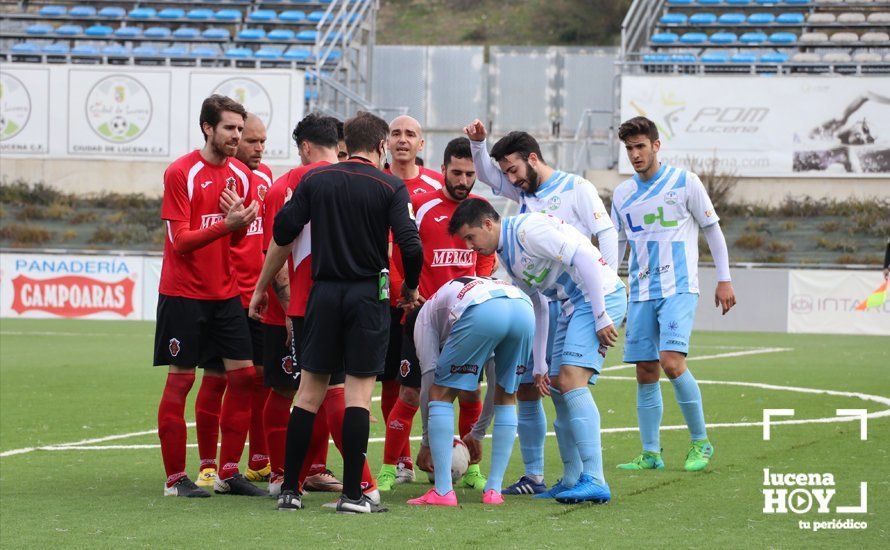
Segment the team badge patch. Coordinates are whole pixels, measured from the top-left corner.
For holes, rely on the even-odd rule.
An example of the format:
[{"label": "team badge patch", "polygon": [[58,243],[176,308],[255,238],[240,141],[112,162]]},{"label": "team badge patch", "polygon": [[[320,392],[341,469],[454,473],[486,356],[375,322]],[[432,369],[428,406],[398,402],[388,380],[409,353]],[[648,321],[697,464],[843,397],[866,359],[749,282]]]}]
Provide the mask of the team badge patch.
[{"label": "team badge patch", "polygon": [[260,199],[264,201],[266,193],[267,192],[268,188],[265,184],[260,184],[257,188],[257,193]]},{"label": "team badge patch", "polygon": [[181,349],[181,342],[175,338],[171,338],[169,341],[169,351],[172,357],[176,357]]},{"label": "team badge patch", "polygon": [[400,374],[403,378],[408,376],[411,369],[411,365],[409,361],[405,359],[403,359],[400,364]]},{"label": "team badge patch", "polygon": [[517,365],[516,370],[516,375],[519,376],[523,375],[527,370],[527,366],[519,364],[521,365]]},{"label": "team badge patch", "polygon": [[226,179],[226,189],[230,190],[231,191],[236,191],[236,181],[234,177],[230,177]]},{"label": "team badge patch", "polygon": [[294,360],[292,356],[287,356],[282,358],[281,365],[283,371],[292,376],[294,375]]}]

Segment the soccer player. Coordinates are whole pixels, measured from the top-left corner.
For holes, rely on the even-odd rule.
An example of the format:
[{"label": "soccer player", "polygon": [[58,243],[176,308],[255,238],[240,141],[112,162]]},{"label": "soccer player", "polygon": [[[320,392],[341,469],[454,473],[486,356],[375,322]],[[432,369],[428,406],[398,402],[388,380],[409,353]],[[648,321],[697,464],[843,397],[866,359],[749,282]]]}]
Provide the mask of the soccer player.
[{"label": "soccer player", "polygon": [[[588,386],[596,381],[608,347],[615,345],[618,335],[616,328],[622,322],[627,306],[627,297],[624,285],[586,235],[560,219],[541,213],[527,213],[501,220],[494,208],[485,201],[470,199],[458,207],[449,224],[449,230],[464,239],[468,246],[483,254],[495,251],[516,285],[532,297],[535,309],[534,378],[539,393],[552,396],[557,415],[554,425],[564,466],[563,478],[547,491],[537,494],[535,498],[555,498],[562,503],[591,502],[598,503],[610,501],[611,492],[603,476],[599,413]],[[545,298],[560,303],[561,310],[558,319],[549,369],[544,357],[549,319]]]},{"label": "soccer player", "polygon": [[685,461],[686,471],[700,471],[707,467],[714,451],[707,436],[700,390],[686,362],[695,311],[699,293],[697,272],[699,227],[703,230],[716,266],[718,282],[714,302],[726,314],[736,303],[730,276],[727,246],[719,224],[719,218],[701,181],[694,173],[660,163],[657,156],[661,145],[655,123],[644,117],[635,117],[619,125],[619,135],[636,174],[618,186],[613,195],[611,216],[620,234],[619,251],[622,259],[626,242],[630,242],[629,272],[630,296],[624,362],[636,364],[638,423],[644,452],[628,463],[619,465],[620,470],[664,469],[659,434],[663,408],[659,377],[662,368],[674,387],[674,393],[690,432],[692,442]]},{"label": "soccer player", "polygon": [[[494,265],[494,257],[477,255],[474,251],[467,249],[463,242],[447,232],[447,221],[460,203],[470,197],[475,182],[475,174],[469,142],[466,138],[457,138],[447,144],[441,169],[445,187],[434,191],[412,195],[411,200],[424,253],[419,290],[423,299],[428,299],[445,283],[457,277],[468,275],[491,275]],[[398,463],[411,458],[398,455],[408,440],[414,412],[410,410],[410,417],[395,420],[387,425],[383,464],[377,478],[378,487],[383,491],[391,490],[398,480]],[[409,372],[402,377],[405,387],[403,394],[410,394],[407,399],[400,399],[399,409],[407,409],[406,401],[414,398],[414,391],[419,392],[420,374],[413,336],[417,311],[407,313],[401,352],[403,368]],[[461,393],[460,436],[465,437],[479,416],[477,409],[481,408],[477,392],[478,386]],[[481,489],[486,485],[478,464],[479,456],[462,479],[462,485]],[[392,330],[403,328],[400,324]],[[465,409],[472,409],[468,415]]]},{"label": "soccer player", "polygon": [[[235,158],[251,169],[253,180],[250,187],[251,199],[259,204],[260,211],[242,240],[231,247],[231,259],[235,277],[240,293],[241,304],[246,311],[262,266],[263,213],[263,200],[271,184],[272,173],[269,167],[261,162],[265,147],[266,131],[265,125],[257,116],[248,113]],[[200,472],[196,485],[212,487],[217,476],[216,454],[219,430],[219,416],[226,384],[225,371],[220,358],[214,358],[199,365],[204,372],[195,404],[196,428],[200,462]],[[249,462],[244,476],[251,481],[267,481],[270,471],[262,420],[262,412],[268,392],[263,383],[263,346],[262,327],[258,321],[248,318],[252,344],[255,375],[251,410]]]},{"label": "soccer player", "polygon": [[[219,493],[258,496],[266,494],[241,476],[238,466],[250,424],[250,410],[255,374],[253,366],[250,333],[240,301],[237,282],[232,272],[231,245],[240,241],[258,216],[259,204],[250,200],[250,169],[234,158],[241,138],[247,113],[240,104],[224,96],[213,95],[203,101],[199,121],[205,140],[205,147],[187,154],[170,165],[165,173],[161,216],[167,228],[160,284],[155,339],[154,365],[169,365],[167,381],[158,410],[158,432],[167,478],[164,495],[206,498],[209,494],[191,481],[185,473],[186,445],[185,400],[194,382],[196,364],[208,358],[221,357],[226,371],[227,386],[220,417],[221,434],[220,469],[213,489]],[[238,195],[225,214],[220,210],[223,194]]]},{"label": "soccer player", "polygon": [[495,382],[490,380],[495,401],[491,468],[482,499],[482,503],[498,505],[504,502],[501,492],[503,477],[507,467],[516,435],[517,420],[515,404],[515,393],[533,346],[535,318],[531,301],[526,294],[506,282],[483,277],[459,277],[443,285],[421,308],[414,333],[423,377],[434,376],[434,381],[429,390],[429,439],[435,471],[442,473],[435,476],[435,487],[419,498],[409,500],[408,504],[423,505],[458,506],[458,501],[452,487],[451,469],[454,428],[453,402],[459,390],[474,390],[478,388],[483,365],[493,353],[496,370]]},{"label": "soccer player", "polygon": [[[618,256],[617,233],[608,213],[593,184],[579,176],[553,169],[545,163],[538,142],[526,132],[511,132],[495,144],[489,157],[486,141],[487,132],[482,122],[477,119],[464,129],[471,141],[474,161],[479,179],[490,186],[493,192],[519,203],[519,212],[545,212],[565,221],[590,239],[596,237],[599,249],[609,266],[617,271]],[[506,495],[538,494],[547,490],[544,480],[544,445],[546,433],[546,417],[539,393],[533,384],[532,372],[528,370],[517,393],[519,404],[519,421],[518,434],[526,473],[517,482],[504,490]],[[550,326],[554,325],[558,316],[558,306],[550,304]]]}]

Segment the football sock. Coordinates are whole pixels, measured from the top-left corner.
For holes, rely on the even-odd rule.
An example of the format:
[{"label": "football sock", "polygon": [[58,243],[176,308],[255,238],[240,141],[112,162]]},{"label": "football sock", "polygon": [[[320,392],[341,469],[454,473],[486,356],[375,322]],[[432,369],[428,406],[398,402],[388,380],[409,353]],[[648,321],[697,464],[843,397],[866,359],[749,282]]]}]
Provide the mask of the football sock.
[{"label": "football sock", "polygon": [[231,370],[226,372],[228,382],[220,416],[221,441],[220,446],[219,479],[225,480],[238,472],[239,464],[250,425],[251,405],[255,372],[252,365],[241,369]]},{"label": "football sock", "polygon": [[218,449],[218,443],[220,424],[220,412],[227,381],[225,377],[209,376],[205,373],[202,378],[195,404],[195,415],[200,468],[217,467],[216,460]]},{"label": "football sock", "polygon": [[525,468],[525,475],[544,476],[544,442],[546,435],[546,419],[542,399],[531,401],[518,401],[518,426],[517,430],[520,442],[520,448]]},{"label": "football sock", "polygon": [[329,440],[326,405],[329,401],[326,397],[316,415],[313,426],[312,436],[305,461],[304,461],[300,475],[300,483],[308,476],[325,470]]},{"label": "football sock", "polygon": [[588,387],[580,387],[563,394],[569,414],[570,424],[582,463],[582,472],[594,478],[597,483],[605,484],[602,466],[602,455],[600,425],[600,415]]},{"label": "football sock", "polygon": [[690,432],[691,437],[693,441],[707,439],[706,427],[703,413],[702,398],[698,384],[688,368],[684,373],[675,379],[671,379],[675,392],[675,396]]},{"label": "football sock", "polygon": [[[331,388],[327,391],[324,404],[327,415],[327,421],[328,429],[336,447],[343,457],[343,438],[345,407],[345,391],[343,387]],[[376,482],[370,472],[370,468],[366,459],[362,472],[362,483],[363,487],[371,487]]]},{"label": "football sock", "polygon": [[312,435],[315,414],[299,407],[294,406],[291,411],[287,429],[286,446],[284,461],[284,477],[282,485],[282,491],[288,490],[297,493],[299,489],[299,474],[307,453]]},{"label": "football sock", "polygon": [[556,419],[553,424],[564,469],[562,480],[563,486],[571,488],[576,484],[582,471],[582,461],[571,428],[568,409],[564,398],[561,392],[555,388],[551,387],[551,396],[556,412]]},{"label": "football sock", "polygon": [[[400,457],[405,456],[410,456],[410,435],[414,416],[419,408],[412,406],[398,398],[387,420],[386,433],[384,447],[384,452],[383,463],[393,465],[397,464]],[[404,454],[406,445],[408,446],[408,453]]]},{"label": "football sock", "polygon": [[435,476],[435,490],[441,496],[446,494],[452,490],[451,470],[454,430],[454,408],[453,403],[440,401],[430,401],[429,405],[428,428],[428,438],[435,471],[442,473]]},{"label": "football sock", "polygon": [[349,498],[355,500],[362,497],[362,486],[363,468],[366,463],[366,457],[369,432],[369,411],[361,407],[347,407],[344,412],[343,433],[343,493]]},{"label": "football sock", "polygon": [[493,489],[501,493],[505,471],[508,465],[514,442],[516,437],[518,420],[515,405],[494,405],[494,424],[492,434],[492,454],[489,475],[484,490]]},{"label": "football sock", "polygon": [[269,393],[269,388],[265,387],[262,371],[256,371],[255,367],[255,373],[251,406],[251,419],[249,431],[249,438],[250,444],[249,449],[250,459],[248,464],[250,469],[256,470],[260,470],[266,467],[269,463],[266,435],[265,434],[263,416],[263,409]]},{"label": "football sock", "polygon": [[458,430],[462,440],[472,429],[474,425],[478,420],[483,408],[483,401],[474,401],[472,402],[459,402],[459,409]]},{"label": "football sock", "polygon": [[661,452],[659,431],[663,413],[663,403],[661,390],[659,382],[647,384],[638,384],[637,393],[637,408],[639,429],[643,450],[657,453]]},{"label": "football sock", "polygon": [[267,399],[264,409],[264,418],[267,447],[272,473],[283,474],[286,443],[286,435],[292,402],[292,398],[283,396],[271,390]]},{"label": "football sock", "polygon": [[169,488],[186,474],[186,442],[187,434],[184,416],[186,397],[196,379],[194,371],[187,373],[169,373],[158,409],[158,433],[165,470],[168,477],[166,483]]},{"label": "football sock", "polygon": [[400,387],[401,387],[399,381],[395,379],[391,380],[382,381],[381,400],[382,419],[388,419],[390,413],[398,398]]}]

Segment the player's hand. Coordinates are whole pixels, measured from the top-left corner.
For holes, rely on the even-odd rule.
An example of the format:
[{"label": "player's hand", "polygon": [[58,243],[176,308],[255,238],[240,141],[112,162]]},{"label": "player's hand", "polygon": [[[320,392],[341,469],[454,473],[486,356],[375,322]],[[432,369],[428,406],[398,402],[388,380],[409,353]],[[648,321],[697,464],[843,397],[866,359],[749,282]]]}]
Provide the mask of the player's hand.
[{"label": "player's hand", "polygon": [[424,300],[421,297],[417,288],[413,289],[408,288],[404,282],[401,289],[401,296],[396,305],[409,311],[421,306]]},{"label": "player's hand", "polygon": [[416,465],[421,471],[428,472],[434,472],[434,467],[430,447],[422,445],[420,448],[416,458]]},{"label": "player's hand", "polygon": [[232,207],[237,203],[239,198],[238,194],[233,191],[229,189],[224,189],[219,198],[219,207],[223,214],[227,214]]},{"label": "player's hand", "polygon": [[613,323],[603,328],[596,332],[600,344],[608,347],[612,347],[616,345],[618,340],[619,335]]},{"label": "player's hand", "polygon": [[471,433],[468,433],[462,440],[469,450],[470,458],[469,464],[478,464],[482,458],[482,445],[480,441],[473,437]]},{"label": "player's hand", "polygon": [[534,377],[534,385],[542,396],[550,396],[551,394],[550,390],[551,382],[548,374],[540,375],[542,374],[535,374]]},{"label": "player's hand", "polygon": [[250,317],[256,320],[261,320],[262,316],[265,311],[267,304],[267,296],[265,292],[254,292],[251,298],[248,311]]},{"label": "player's hand", "polygon": [[255,201],[245,208],[243,204],[244,198],[239,198],[232,206],[229,210],[224,220],[227,229],[232,232],[237,231],[249,226],[257,217],[259,210],[259,202]]},{"label": "player's hand", "polygon": [[482,141],[486,138],[487,134],[486,128],[480,119],[475,119],[472,123],[464,128],[464,131],[470,140],[475,141]]},{"label": "player's hand", "polygon": [[890,279],[890,268],[885,268],[883,271],[883,273],[885,280]]},{"label": "player's hand", "polygon": [[290,349],[292,345],[294,337],[294,332],[292,320],[289,316],[285,316],[285,322],[287,335],[286,339],[285,346]]},{"label": "player's hand", "polygon": [[727,281],[718,282],[715,294],[715,307],[722,306],[722,315],[725,315],[736,303],[736,299],[731,282]]}]

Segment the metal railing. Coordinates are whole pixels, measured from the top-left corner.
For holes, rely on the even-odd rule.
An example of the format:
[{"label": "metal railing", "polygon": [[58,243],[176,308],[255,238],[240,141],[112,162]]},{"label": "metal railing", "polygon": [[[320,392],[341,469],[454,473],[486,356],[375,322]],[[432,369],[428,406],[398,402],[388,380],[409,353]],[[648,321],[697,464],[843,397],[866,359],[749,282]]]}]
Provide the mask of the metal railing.
[{"label": "metal railing", "polygon": [[638,51],[648,40],[658,16],[662,11],[664,0],[634,0],[621,25],[621,47],[619,59],[623,60],[628,53]]}]

